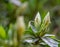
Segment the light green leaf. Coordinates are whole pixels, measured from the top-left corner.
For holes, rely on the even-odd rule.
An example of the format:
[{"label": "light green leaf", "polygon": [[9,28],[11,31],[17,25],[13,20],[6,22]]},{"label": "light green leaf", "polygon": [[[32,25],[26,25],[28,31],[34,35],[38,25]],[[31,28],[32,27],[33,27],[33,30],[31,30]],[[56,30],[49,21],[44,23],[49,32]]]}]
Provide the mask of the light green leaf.
[{"label": "light green leaf", "polygon": [[6,38],[6,33],[3,27],[1,25],[0,28],[0,37],[4,39]]},{"label": "light green leaf", "polygon": [[31,27],[32,31],[35,33],[37,33],[37,31],[34,25],[33,26],[33,21],[30,21],[29,23],[29,27]]},{"label": "light green leaf", "polygon": [[56,39],[56,36],[52,34],[46,34],[42,37],[50,37],[48,38]]}]

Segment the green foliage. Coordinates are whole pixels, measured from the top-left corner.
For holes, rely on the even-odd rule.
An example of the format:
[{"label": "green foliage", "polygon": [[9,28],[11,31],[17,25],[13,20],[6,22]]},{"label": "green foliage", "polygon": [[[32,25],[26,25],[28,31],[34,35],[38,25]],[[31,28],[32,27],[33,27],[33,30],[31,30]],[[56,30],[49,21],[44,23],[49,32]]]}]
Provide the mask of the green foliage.
[{"label": "green foliage", "polygon": [[4,39],[6,38],[6,33],[4,28],[0,25],[0,37]]},{"label": "green foliage", "polygon": [[[41,17],[40,17],[39,13],[37,14],[35,20],[36,20],[34,25],[34,21],[30,21],[29,24],[29,34],[30,32],[29,36],[26,36],[27,39],[24,41],[26,42],[33,45],[46,45],[47,46],[46,44],[49,44],[47,45],[51,47],[55,47],[53,46],[58,47],[58,42],[54,40],[55,36],[53,35],[47,34],[48,30],[49,27],[48,27],[50,23],[50,16],[49,11],[45,17],[44,17],[43,21],[41,21]],[[40,27],[39,26],[39,30],[38,31],[35,25],[37,25],[37,23]],[[38,21],[39,22],[41,23],[39,25]],[[32,35],[31,33],[32,30]],[[48,16],[48,20],[47,18]]]},{"label": "green foliage", "polygon": [[[60,29],[60,21],[59,23],[60,19],[59,21],[60,16],[57,15],[60,15],[60,8],[59,10],[60,7],[56,7],[58,8],[55,7],[60,5],[60,0],[16,0],[12,2],[9,2],[13,0],[0,0],[0,40],[1,38],[0,42],[0,46],[7,47],[19,47],[16,45],[20,45],[17,43],[19,43],[18,38],[17,34],[18,36],[17,31],[15,25],[16,20],[18,16],[23,15],[25,19],[24,19],[27,26],[29,21],[29,25],[28,28],[26,25],[26,30],[24,36],[23,36],[21,44],[24,45],[21,47],[50,47],[48,46],[53,47],[53,46],[57,47],[58,44],[58,47],[60,47],[60,40],[57,40],[55,36],[56,35],[48,34],[47,34],[49,30],[50,24],[50,11],[55,14],[51,14],[52,19],[51,17],[51,19],[52,23],[51,23],[53,27],[56,23],[59,27]],[[60,33],[58,31],[57,35],[58,39],[60,36]],[[34,19],[34,21],[30,21],[30,20]],[[49,31],[51,32],[51,31],[53,28]],[[1,26],[2,23],[3,26]],[[36,15],[36,17],[34,16]],[[55,19],[55,23],[54,21]],[[17,2],[19,3],[16,3]],[[35,17],[35,20],[34,18]],[[14,24],[11,24],[12,23]],[[59,34],[59,37],[58,36]],[[6,40],[3,40],[4,39]]]}]

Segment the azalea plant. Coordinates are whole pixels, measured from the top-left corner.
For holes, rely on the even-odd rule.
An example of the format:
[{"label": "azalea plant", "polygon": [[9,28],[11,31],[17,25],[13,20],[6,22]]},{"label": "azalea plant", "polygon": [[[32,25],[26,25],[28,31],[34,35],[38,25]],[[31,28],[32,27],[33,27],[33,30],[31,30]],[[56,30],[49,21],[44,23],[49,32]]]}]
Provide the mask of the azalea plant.
[{"label": "azalea plant", "polygon": [[[50,12],[48,12],[44,18],[45,19],[41,19],[41,17],[39,13],[40,12],[38,12],[34,20],[35,21],[29,21],[28,30],[25,32],[27,32],[25,38],[25,42],[26,42],[35,47],[40,47],[42,44],[43,47],[47,46],[45,47],[49,46],[47,47],[58,47],[58,43],[55,39],[55,35],[49,34],[46,33],[49,31],[49,25],[51,24],[50,17]],[[28,34],[28,35],[27,36],[27,34]]]}]

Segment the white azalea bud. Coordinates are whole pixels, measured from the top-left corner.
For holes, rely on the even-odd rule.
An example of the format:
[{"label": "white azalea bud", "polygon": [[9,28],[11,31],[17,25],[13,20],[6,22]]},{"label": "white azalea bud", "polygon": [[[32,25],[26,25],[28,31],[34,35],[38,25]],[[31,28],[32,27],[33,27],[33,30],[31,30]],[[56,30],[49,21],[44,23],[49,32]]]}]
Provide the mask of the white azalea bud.
[{"label": "white azalea bud", "polygon": [[25,29],[25,25],[23,16],[21,16],[17,18],[17,22],[16,25],[18,34],[20,38],[21,38],[24,33]]},{"label": "white azalea bud", "polygon": [[48,12],[43,20],[43,22],[45,25],[46,26],[47,26],[51,23],[50,18],[50,13]]},{"label": "white azalea bud", "polygon": [[35,22],[34,20],[35,24],[35,26],[38,27],[41,23],[41,18],[39,12],[38,12],[35,18]]}]

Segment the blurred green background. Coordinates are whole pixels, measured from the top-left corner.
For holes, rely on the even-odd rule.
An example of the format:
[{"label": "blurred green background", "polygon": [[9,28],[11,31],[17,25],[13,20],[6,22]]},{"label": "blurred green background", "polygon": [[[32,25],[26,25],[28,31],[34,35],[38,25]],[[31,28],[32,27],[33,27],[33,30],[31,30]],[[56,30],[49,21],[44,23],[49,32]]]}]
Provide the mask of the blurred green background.
[{"label": "blurred green background", "polygon": [[[0,25],[2,25],[6,31],[6,33],[8,29],[10,24],[13,23],[15,23],[17,18],[17,16],[22,16],[20,15],[24,16],[26,27],[29,21],[34,19],[36,14],[37,14],[38,10],[42,18],[42,20],[48,11],[50,12],[51,20],[50,30],[49,33],[55,34],[58,39],[60,39],[60,0],[0,0]],[[17,1],[18,1],[18,2],[17,3]]]},{"label": "blurred green background", "polygon": [[[19,13],[19,14],[17,14],[17,15],[23,15],[25,19],[25,22],[26,22],[26,26],[29,20],[33,20],[37,12],[39,11],[41,15],[42,19],[49,10],[51,14],[51,21],[52,23],[51,24],[53,24],[51,25],[52,26],[51,29],[53,30],[49,32],[54,32],[55,33],[56,32],[56,34],[58,34],[58,32],[60,32],[60,31],[57,32],[56,31],[54,32],[54,29],[56,29],[57,28],[59,30],[58,28],[60,28],[60,0],[20,0],[20,3],[21,3],[20,6],[17,5],[14,2],[12,2],[12,0],[0,0],[0,24],[2,24],[3,26],[6,27],[6,30],[10,23],[14,23],[16,21],[16,14],[15,14],[17,10],[19,10],[19,12],[16,13]],[[22,7],[21,7],[23,3],[25,3],[26,2],[28,5],[25,8],[22,9]],[[21,7],[21,9],[18,9],[19,7]],[[20,12],[21,11],[21,12]]]}]

